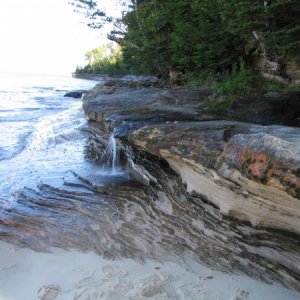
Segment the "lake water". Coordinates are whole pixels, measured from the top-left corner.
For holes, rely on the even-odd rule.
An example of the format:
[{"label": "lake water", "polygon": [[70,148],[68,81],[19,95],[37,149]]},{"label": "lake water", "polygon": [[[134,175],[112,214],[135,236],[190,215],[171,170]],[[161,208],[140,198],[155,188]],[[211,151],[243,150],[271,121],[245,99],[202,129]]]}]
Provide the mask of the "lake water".
[{"label": "lake water", "polygon": [[9,205],[14,203],[13,193],[25,186],[35,185],[49,177],[56,177],[66,172],[72,166],[75,170],[77,165],[83,165],[84,161],[82,148],[84,144],[84,134],[82,129],[86,123],[81,107],[81,100],[63,96],[67,91],[75,89],[89,89],[94,86],[96,82],[65,77],[60,77],[41,75],[9,74],[0,74],[0,194],[1,200]]},{"label": "lake water", "polygon": [[[0,240],[37,251],[47,251],[52,247],[97,253],[103,266],[119,270],[114,276],[119,280],[114,287],[115,298],[94,282],[106,272],[98,271],[91,278],[92,284],[88,281],[87,286],[81,282],[82,296],[75,299],[243,299],[298,299],[299,294],[278,284],[268,285],[245,276],[225,274],[211,269],[215,268],[225,271],[240,271],[270,281],[266,271],[272,264],[260,256],[254,261],[247,257],[244,233],[253,230],[242,224],[236,226],[228,221],[221,223],[217,210],[203,202],[201,206],[185,193],[178,177],[165,165],[144,158],[144,162],[158,179],[156,186],[144,187],[133,181],[124,170],[116,169],[116,141],[111,138],[108,147],[113,159],[114,169],[100,164],[95,158],[99,141],[97,137],[101,131],[95,124],[88,124],[83,113],[81,100],[64,97],[65,92],[74,89],[91,89],[97,82],[71,78],[40,75],[0,74]],[[67,293],[59,299],[74,299]],[[102,286],[113,279],[104,277]],[[135,282],[128,279],[133,274],[138,277]],[[29,255],[34,266],[34,254]],[[0,278],[8,278],[0,272]],[[66,253],[59,257],[68,257]],[[211,267],[204,267],[202,262]]]}]

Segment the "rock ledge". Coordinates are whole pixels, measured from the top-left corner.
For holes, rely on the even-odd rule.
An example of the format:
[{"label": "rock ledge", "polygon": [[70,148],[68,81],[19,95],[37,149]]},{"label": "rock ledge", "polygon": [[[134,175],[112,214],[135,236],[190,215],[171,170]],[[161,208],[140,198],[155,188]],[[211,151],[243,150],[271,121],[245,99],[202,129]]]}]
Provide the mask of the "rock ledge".
[{"label": "rock ledge", "polygon": [[[110,132],[114,128],[117,133],[116,137],[130,144],[134,147],[163,159],[180,175],[190,193],[195,192],[220,209],[221,214],[243,221],[250,222],[252,226],[280,229],[300,234],[300,128],[273,125],[265,126],[237,121],[219,120],[209,112],[208,105],[212,94],[205,90],[166,89],[159,87],[145,87],[143,82],[139,83],[127,81],[109,81],[97,86],[84,96],[84,109],[89,119],[98,122]],[[129,161],[127,165],[136,175],[141,174],[141,182],[148,184],[156,180]]]}]

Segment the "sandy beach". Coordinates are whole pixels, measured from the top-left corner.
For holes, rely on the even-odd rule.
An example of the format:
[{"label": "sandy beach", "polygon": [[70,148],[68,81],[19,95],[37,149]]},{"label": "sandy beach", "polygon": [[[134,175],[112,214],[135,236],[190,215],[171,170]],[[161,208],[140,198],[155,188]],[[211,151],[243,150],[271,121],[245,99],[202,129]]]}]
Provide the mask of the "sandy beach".
[{"label": "sandy beach", "polygon": [[192,299],[220,300],[269,299],[279,300],[288,299],[299,299],[299,293],[288,289],[277,283],[266,284],[245,276],[228,274],[213,270],[194,262],[185,261],[184,266],[180,263],[172,262],[159,263],[149,260],[143,263],[139,263],[133,260],[125,259],[112,261],[104,259],[93,253],[83,253],[73,250],[52,249],[52,253],[41,253],[0,242],[0,300],[26,300],[41,299],[45,300],[56,299],[66,300],[71,299]]}]

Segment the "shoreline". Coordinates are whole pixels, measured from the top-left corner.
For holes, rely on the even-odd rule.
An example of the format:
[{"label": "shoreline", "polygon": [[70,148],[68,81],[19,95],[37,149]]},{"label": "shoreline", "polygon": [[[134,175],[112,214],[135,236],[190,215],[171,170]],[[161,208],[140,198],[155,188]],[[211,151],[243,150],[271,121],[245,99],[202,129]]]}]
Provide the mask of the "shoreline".
[{"label": "shoreline", "polygon": [[96,81],[100,81],[106,78],[106,76],[102,76],[95,74],[80,74],[72,73],[71,75],[73,78],[80,79],[92,80]]}]

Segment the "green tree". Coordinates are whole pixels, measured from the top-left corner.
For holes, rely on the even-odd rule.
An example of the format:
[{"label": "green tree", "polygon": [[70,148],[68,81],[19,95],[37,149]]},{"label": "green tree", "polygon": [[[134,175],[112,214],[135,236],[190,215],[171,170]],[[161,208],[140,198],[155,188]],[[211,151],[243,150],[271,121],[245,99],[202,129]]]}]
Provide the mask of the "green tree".
[{"label": "green tree", "polygon": [[[234,70],[237,75],[239,68],[251,69],[256,58],[262,56],[269,60],[277,60],[283,67],[287,60],[299,60],[299,48],[300,26],[299,22],[300,4],[299,0],[166,0],[162,1],[154,0],[133,0],[127,2],[122,18],[114,21],[116,26],[108,36],[122,46],[123,54],[123,62],[133,72],[160,75],[166,78],[171,70],[176,70],[186,74],[211,74],[217,78],[223,73],[230,74]],[[112,22],[111,18],[104,15],[93,0],[74,0],[90,12],[89,15],[98,27],[105,22]]]},{"label": "green tree", "polygon": [[117,75],[126,74],[128,71],[123,63],[122,58],[122,50],[120,46],[112,43],[108,43],[110,44],[103,45],[97,48],[91,50],[86,53],[86,59],[89,63],[83,67],[77,67],[76,72],[77,74],[90,73],[94,74],[113,75]]}]

